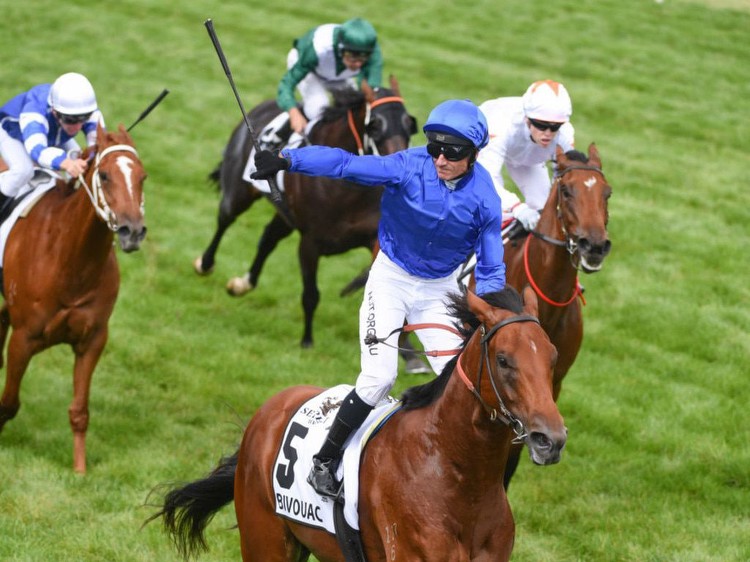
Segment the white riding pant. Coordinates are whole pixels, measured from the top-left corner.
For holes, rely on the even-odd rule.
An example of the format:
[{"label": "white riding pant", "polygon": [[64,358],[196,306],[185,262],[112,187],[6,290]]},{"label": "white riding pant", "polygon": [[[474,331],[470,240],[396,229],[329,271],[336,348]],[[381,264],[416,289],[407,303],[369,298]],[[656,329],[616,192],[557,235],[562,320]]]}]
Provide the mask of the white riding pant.
[{"label": "white riding pant", "polygon": [[33,177],[34,173],[34,163],[26,150],[23,142],[12,137],[0,126],[0,154],[10,169],[0,174],[0,191],[4,195],[10,197],[16,197],[23,186],[27,185]]},{"label": "white riding pant", "polygon": [[[356,89],[356,81],[352,79],[338,80],[323,80],[314,73],[310,72],[298,83],[296,87],[302,99],[303,112],[308,120],[308,124],[306,128],[305,134],[309,133],[312,127],[320,118],[325,110],[330,104],[330,92],[341,89],[353,88]],[[294,48],[288,53],[287,62],[287,68],[289,69],[298,61],[298,51]]]},{"label": "white riding pant", "polygon": [[[506,167],[509,175],[524,197],[524,202],[533,209],[540,211],[546,203],[550,191],[551,183],[549,170],[546,163],[542,163],[531,166],[519,166],[506,163]],[[501,198],[503,202],[504,212],[512,205],[506,204],[501,193]]]},{"label": "white riding pant", "polygon": [[[363,401],[374,406],[389,393],[396,380],[398,372],[398,350],[383,343],[365,344],[365,338],[370,334],[381,338],[387,336],[394,330],[403,326],[405,319],[409,324],[432,323],[453,327],[456,321],[447,310],[447,294],[459,292],[457,281],[457,271],[447,277],[438,279],[425,279],[411,275],[394,263],[381,250],[372,265],[365,288],[364,297],[360,310],[361,371],[355,384],[356,392]],[[462,343],[462,338],[449,330],[430,328],[416,331],[425,351],[438,351],[458,349]],[[434,372],[439,375],[453,355],[427,358]],[[387,343],[398,347],[398,333],[390,337]]]}]

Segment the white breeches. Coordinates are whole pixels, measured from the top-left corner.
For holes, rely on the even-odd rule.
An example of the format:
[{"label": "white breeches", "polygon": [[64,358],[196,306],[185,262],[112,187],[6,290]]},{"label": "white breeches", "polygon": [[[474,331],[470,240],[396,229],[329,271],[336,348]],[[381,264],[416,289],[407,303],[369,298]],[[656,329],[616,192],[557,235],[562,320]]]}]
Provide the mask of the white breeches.
[{"label": "white breeches", "polygon": [[[409,324],[424,323],[440,324],[453,327],[456,320],[447,311],[447,294],[459,291],[456,273],[442,279],[423,279],[409,274],[394,263],[381,251],[377,256],[370,270],[360,311],[361,372],[356,380],[356,392],[363,401],[373,406],[388,394],[395,382],[398,372],[398,350],[382,343],[367,345],[364,341],[369,334],[382,338],[403,325],[405,319]],[[417,334],[425,350],[430,351],[458,349],[462,343],[462,338],[446,329],[431,329],[418,330]],[[440,374],[452,356],[427,357],[435,374]],[[393,334],[386,343],[398,346],[398,334]]]},{"label": "white breeches", "polygon": [[[356,88],[356,82],[350,79],[342,80],[323,80],[311,71],[296,86],[299,93],[302,99],[302,105],[303,111],[308,121],[308,125],[306,130],[306,134],[310,132],[311,127],[318,121],[324,111],[330,104],[330,97],[329,92],[339,89]],[[291,49],[288,55],[287,62],[287,69],[291,68],[298,61],[298,51],[295,49]]]},{"label": "white breeches", "polygon": [[0,126],[0,154],[8,166],[9,170],[0,174],[0,190],[2,194],[11,197],[17,196],[22,187],[28,184],[34,174],[34,163],[25,148],[24,143],[12,137]]},{"label": "white breeches", "polygon": [[[511,165],[506,163],[507,170],[510,177],[523,195],[525,203],[533,209],[540,211],[543,209],[549,194],[551,184],[549,172],[546,162],[531,166],[519,166]],[[505,201],[503,201],[504,211],[506,206]]]}]

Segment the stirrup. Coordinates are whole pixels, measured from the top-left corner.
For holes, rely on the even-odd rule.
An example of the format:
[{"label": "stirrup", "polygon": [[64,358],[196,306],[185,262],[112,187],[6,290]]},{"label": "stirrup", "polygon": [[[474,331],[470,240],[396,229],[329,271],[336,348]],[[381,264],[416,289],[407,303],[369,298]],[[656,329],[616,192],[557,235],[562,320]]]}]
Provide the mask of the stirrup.
[{"label": "stirrup", "polygon": [[339,497],[343,488],[343,483],[336,480],[334,473],[334,459],[321,460],[317,458],[313,458],[313,464],[310,472],[308,476],[307,481],[318,494],[326,497],[330,497],[335,499]]}]

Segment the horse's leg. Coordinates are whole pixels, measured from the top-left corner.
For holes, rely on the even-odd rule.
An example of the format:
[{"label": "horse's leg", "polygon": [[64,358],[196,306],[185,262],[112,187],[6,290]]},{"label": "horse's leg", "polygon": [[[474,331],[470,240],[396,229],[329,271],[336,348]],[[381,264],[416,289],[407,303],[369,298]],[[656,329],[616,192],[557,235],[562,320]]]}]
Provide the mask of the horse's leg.
[{"label": "horse's leg", "polygon": [[258,247],[256,255],[248,272],[245,276],[232,278],[227,285],[227,290],[231,296],[240,296],[255,288],[257,285],[259,277],[266,260],[276,247],[279,241],[287,237],[293,230],[283,218],[277,213],[266,226],[258,243]]},{"label": "horse's leg", "polygon": [[194,261],[194,270],[201,275],[211,274],[215,264],[215,255],[226,231],[242,213],[246,211],[262,194],[242,180],[237,186],[231,185],[222,190],[222,198],[220,202],[216,231],[209,245],[200,257]]},{"label": "horse's leg", "polygon": [[70,425],[74,436],[73,459],[73,467],[75,472],[83,474],[86,472],[86,453],[85,442],[89,419],[89,411],[88,406],[91,381],[93,373],[107,341],[108,335],[108,330],[106,326],[92,337],[84,348],[74,347],[75,354],[73,392],[73,399],[68,410]]},{"label": "horse's leg", "polygon": [[34,354],[42,349],[38,346],[34,346],[25,336],[24,332],[12,331],[8,348],[8,359],[6,371],[6,380],[4,390],[0,402],[0,432],[4,426],[6,422],[15,417],[20,408],[20,385],[31,358]]},{"label": "horse's leg", "polygon": [[320,299],[320,294],[317,285],[317,272],[320,255],[315,244],[315,240],[311,236],[301,235],[298,253],[302,276],[303,286],[302,303],[304,314],[304,331],[301,346],[306,349],[313,345],[313,332],[312,327],[314,314]]},{"label": "horse's leg", "polygon": [[10,325],[10,321],[9,312],[7,304],[4,304],[0,312],[0,369],[4,363],[3,349],[4,351],[7,336]]}]

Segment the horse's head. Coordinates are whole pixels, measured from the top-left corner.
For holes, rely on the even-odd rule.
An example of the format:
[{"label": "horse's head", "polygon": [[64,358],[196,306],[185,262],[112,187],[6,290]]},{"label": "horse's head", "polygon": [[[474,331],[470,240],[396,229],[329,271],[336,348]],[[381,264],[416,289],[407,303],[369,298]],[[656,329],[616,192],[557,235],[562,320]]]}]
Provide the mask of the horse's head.
[{"label": "horse's head", "polygon": [[595,144],[590,143],[588,157],[577,151],[564,153],[558,145],[556,154],[557,166],[555,182],[551,196],[557,196],[557,214],[569,250],[579,255],[579,267],[586,273],[598,271],[602,266],[605,258],[609,253],[612,246],[607,233],[608,213],[608,201],[612,191],[603,174],[599,154]]},{"label": "horse's head", "polygon": [[416,118],[408,113],[400,96],[398,83],[394,76],[390,76],[390,88],[381,88],[373,89],[364,80],[361,87],[368,109],[365,119],[365,131],[368,138],[376,149],[378,154],[387,155],[408,148],[410,139],[417,131],[417,123]]},{"label": "horse's head", "polygon": [[516,441],[527,444],[532,462],[542,465],[558,463],[566,441],[567,431],[553,397],[553,372],[558,352],[537,320],[538,306],[536,294],[529,286],[523,292],[523,306],[517,292],[508,285],[504,291],[486,296],[491,302],[467,292],[468,306],[482,326],[474,338],[481,338],[480,345],[473,348],[468,344],[464,352],[473,355],[466,364],[479,364],[479,380],[475,382],[485,407],[511,427],[516,434]]},{"label": "horse's head", "polygon": [[121,249],[126,252],[131,252],[139,249],[140,243],[146,235],[146,228],[144,224],[144,204],[143,183],[146,177],[146,173],[135,149],[132,139],[121,123],[117,132],[106,132],[100,125],[98,128],[96,149],[86,177],[88,183],[87,188],[97,213],[113,232],[117,233]]}]

